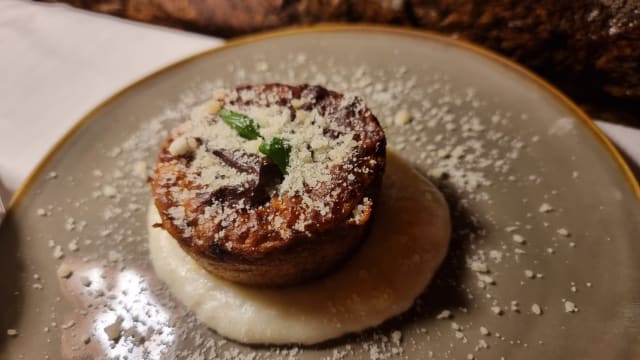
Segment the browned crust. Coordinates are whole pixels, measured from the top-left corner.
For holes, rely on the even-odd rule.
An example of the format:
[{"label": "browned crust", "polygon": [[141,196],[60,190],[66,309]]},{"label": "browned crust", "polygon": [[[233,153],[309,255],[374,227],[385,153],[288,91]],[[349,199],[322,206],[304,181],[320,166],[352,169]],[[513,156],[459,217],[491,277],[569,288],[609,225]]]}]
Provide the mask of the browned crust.
[{"label": "browned crust", "polygon": [[[189,181],[182,165],[187,166],[190,160],[187,156],[174,156],[167,150],[173,139],[169,138],[164,145],[158,157],[155,176],[150,180],[155,203],[160,213],[163,227],[180,243],[181,247],[210,272],[232,281],[255,285],[284,285],[302,281],[329,271],[358,245],[366,230],[383,174],[385,159],[385,136],[377,120],[369,110],[359,106],[362,100],[356,99],[351,107],[343,108],[339,106],[344,96],[317,86],[290,86],[279,84],[258,85],[237,88],[239,95],[245,90],[276,94],[276,104],[283,106],[290,106],[291,99],[313,99],[315,103],[307,102],[302,105],[305,110],[317,109],[331,122],[355,131],[359,139],[356,152],[345,162],[331,168],[332,183],[305,190],[305,194],[314,199],[326,199],[332,191],[339,194],[338,200],[331,203],[328,214],[322,214],[314,209],[303,213],[300,195],[272,197],[265,203],[245,211],[237,211],[237,218],[233,223],[224,225],[219,222],[210,221],[202,223],[192,222],[189,236],[173,222],[168,210],[176,206],[183,206],[188,219],[203,214],[206,207],[211,205],[211,193],[201,192],[181,204],[168,194],[168,188],[176,186],[183,189],[198,190],[198,186]],[[362,220],[356,223],[352,218],[353,210],[366,196],[373,201]],[[293,226],[301,215],[312,220],[303,231],[294,230]],[[240,97],[230,103],[236,105],[256,105],[255,100]],[[276,214],[285,220],[278,228],[271,220]],[[167,174],[173,174],[176,180],[171,183],[160,181]],[[350,172],[351,166],[368,171]],[[231,241],[232,247],[223,246]]]}]

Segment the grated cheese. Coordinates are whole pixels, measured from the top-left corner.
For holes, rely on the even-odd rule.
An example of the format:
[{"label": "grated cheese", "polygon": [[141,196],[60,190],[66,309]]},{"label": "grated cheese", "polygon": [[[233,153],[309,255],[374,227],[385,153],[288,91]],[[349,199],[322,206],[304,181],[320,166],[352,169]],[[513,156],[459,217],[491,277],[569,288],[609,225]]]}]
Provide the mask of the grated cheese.
[{"label": "grated cheese", "polygon": [[[189,223],[221,222],[225,228],[233,223],[236,209],[250,206],[244,202],[220,205],[215,199],[201,215],[185,211],[183,204],[200,194],[211,194],[224,187],[246,187],[259,181],[258,174],[240,171],[228,165],[212,151],[218,149],[239,153],[243,156],[265,156],[257,150],[263,139],[246,139],[242,137],[219,117],[217,103],[223,108],[245,115],[254,120],[262,137],[267,140],[276,137],[284,139],[291,147],[287,174],[281,183],[270,190],[270,197],[300,197],[301,215],[293,225],[293,229],[304,232],[309,224],[313,223],[312,216],[307,214],[318,213],[322,215],[330,214],[330,209],[340,206],[340,194],[334,193],[324,198],[313,198],[307,193],[309,188],[333,187],[332,183],[338,180],[333,173],[338,166],[346,166],[347,160],[353,157],[358,144],[354,136],[360,129],[353,129],[331,119],[339,113],[341,109],[333,110],[329,115],[321,113],[316,107],[303,106],[315,100],[311,98],[294,99],[291,94],[286,95],[288,101],[294,103],[293,107],[276,105],[276,92],[257,92],[252,89],[233,90],[220,89],[213,92],[213,99],[193,109],[189,119],[175,128],[171,133],[173,139],[167,149],[172,156],[191,155],[190,163],[176,160],[171,163],[178,171],[186,174],[186,179],[198,189],[197,193],[178,186],[171,187],[168,194],[177,205],[169,209],[166,214],[176,226],[184,231],[189,231]],[[348,108],[360,115],[366,115],[366,109],[360,98],[345,96],[340,102],[340,108]],[[170,174],[162,173],[161,184],[173,184],[176,180],[173,170]],[[356,220],[365,214],[363,206],[368,205],[367,200],[353,210],[353,215]],[[362,172],[367,169],[347,166],[350,172]],[[272,224],[284,224],[283,219],[274,218]],[[355,176],[350,173],[345,181],[356,181]],[[277,226],[282,235],[289,230]]]}]

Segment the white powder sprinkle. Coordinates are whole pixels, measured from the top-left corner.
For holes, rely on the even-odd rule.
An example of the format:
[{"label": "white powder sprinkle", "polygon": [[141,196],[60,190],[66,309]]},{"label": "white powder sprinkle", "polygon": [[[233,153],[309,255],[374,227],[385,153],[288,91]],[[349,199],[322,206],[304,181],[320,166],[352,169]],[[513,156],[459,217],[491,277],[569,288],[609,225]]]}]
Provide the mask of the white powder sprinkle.
[{"label": "white powder sprinkle", "polygon": [[510,308],[512,312],[516,312],[516,313],[520,311],[519,304],[519,302],[515,300],[512,300],[510,304]]},{"label": "white powder sprinkle", "polygon": [[538,211],[541,213],[548,213],[554,211],[554,209],[551,205],[547,203],[543,203],[539,208]]},{"label": "white powder sprinkle", "polygon": [[133,163],[132,168],[131,166],[132,171],[131,171],[134,176],[145,179],[147,177],[148,173],[148,167],[146,162],[144,161],[137,161]]},{"label": "white powder sprinkle", "polygon": [[452,317],[452,315],[451,311],[447,310],[442,310],[436,317],[436,319],[447,319]]},{"label": "white powder sprinkle", "polygon": [[105,185],[102,189],[102,191],[103,195],[110,198],[114,198],[117,196],[118,192],[116,188],[110,185]]},{"label": "white powder sprinkle", "polygon": [[71,231],[75,230],[76,226],[76,222],[74,218],[69,217],[67,218],[66,218],[64,226],[67,231]]},{"label": "white powder sprinkle", "polygon": [[477,273],[478,280],[479,280],[487,284],[491,284],[492,285],[496,283],[495,279],[489,275]]},{"label": "white powder sprinkle", "polygon": [[489,252],[489,256],[495,263],[499,263],[501,262],[503,257],[503,253],[502,251],[494,250],[490,250]]},{"label": "white powder sprinkle", "polygon": [[469,267],[470,267],[472,271],[483,273],[485,273],[489,271],[488,266],[483,262],[474,260],[469,263]]},{"label": "white powder sprinkle", "polygon": [[57,245],[54,248],[52,255],[55,259],[60,259],[64,257],[64,253],[61,246]]},{"label": "white powder sprinkle", "polygon": [[79,250],[78,240],[77,239],[73,239],[68,245],[68,249],[73,252],[75,252]]},{"label": "white powder sprinkle", "polygon": [[539,305],[534,303],[533,305],[532,303],[531,310],[532,312],[537,315],[541,315],[542,314],[542,310],[540,306]]},{"label": "white powder sprinkle", "polygon": [[488,349],[489,347],[488,343],[483,339],[480,339],[478,342],[478,343],[474,349],[476,351],[478,351],[484,349]]},{"label": "white powder sprinkle", "polygon": [[400,344],[402,337],[402,332],[396,330],[392,332],[391,336],[392,340],[396,345],[400,345]]},{"label": "white powder sprinkle", "polygon": [[575,313],[579,311],[578,307],[571,301],[565,300],[564,303],[564,309],[566,313]]},{"label": "white powder sprinkle", "polygon": [[66,279],[72,276],[73,272],[73,271],[67,264],[63,263],[58,267],[56,272],[58,277]]},{"label": "white powder sprinkle", "polygon": [[395,114],[394,119],[395,126],[396,125],[405,125],[409,123],[412,119],[410,114],[407,110],[403,109],[404,110],[400,110]]},{"label": "white powder sprinkle", "polygon": [[512,239],[515,242],[519,244],[523,244],[525,243],[525,239],[522,235],[518,234],[513,234]]},{"label": "white powder sprinkle", "polygon": [[113,263],[118,262],[122,260],[122,256],[119,252],[111,250],[110,250],[107,257],[109,261]]}]

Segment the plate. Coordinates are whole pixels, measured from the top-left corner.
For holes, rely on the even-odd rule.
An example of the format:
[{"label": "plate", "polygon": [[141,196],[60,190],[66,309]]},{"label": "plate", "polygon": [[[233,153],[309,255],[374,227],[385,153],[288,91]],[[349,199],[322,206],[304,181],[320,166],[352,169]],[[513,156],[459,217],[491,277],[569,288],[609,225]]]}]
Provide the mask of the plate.
[{"label": "plate", "polygon": [[[170,359],[226,358],[377,359],[387,358],[496,359],[572,358],[577,359],[631,359],[640,357],[640,242],[639,187],[621,157],[591,121],[562,95],[528,71],[478,47],[432,34],[392,28],[359,26],[326,26],[276,32],[245,38],[174,64],[120,91],[89,114],[53,149],[14,198],[1,229],[2,328],[16,330],[0,339],[2,358],[85,359],[89,358]],[[271,81],[318,84],[364,97],[385,128],[390,147],[440,186],[451,206],[454,233],[449,254],[435,279],[409,312],[369,331],[311,347],[247,347],[222,338],[198,323],[188,310],[175,301],[154,274],[148,259],[145,211],[150,195],[145,181],[166,130],[186,116],[190,106],[207,98],[215,87]]]}]

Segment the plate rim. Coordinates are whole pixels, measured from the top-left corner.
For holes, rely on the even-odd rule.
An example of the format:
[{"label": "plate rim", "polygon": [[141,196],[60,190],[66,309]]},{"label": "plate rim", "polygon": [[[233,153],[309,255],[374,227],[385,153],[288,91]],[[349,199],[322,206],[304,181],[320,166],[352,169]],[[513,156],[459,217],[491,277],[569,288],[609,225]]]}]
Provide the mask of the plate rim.
[{"label": "plate rim", "polygon": [[636,200],[640,206],[640,183],[619,151],[605,134],[584,111],[577,106],[568,96],[537,74],[512,60],[489,49],[466,40],[453,38],[427,30],[421,30],[404,26],[396,26],[372,24],[354,24],[324,23],[315,25],[293,26],[236,37],[226,41],[222,45],[200,51],[157,69],[141,77],[108,96],[73,124],[54,144],[37,163],[13,195],[7,207],[7,216],[11,216],[13,209],[24,199],[31,189],[36,178],[53,157],[94,115],[128,92],[145,82],[181,65],[215,53],[224,51],[236,47],[270,39],[310,33],[347,32],[353,31],[411,37],[426,40],[436,41],[467,50],[479,55],[523,76],[537,85],[554,97],[571,113],[586,126],[590,133],[598,139],[600,144],[618,166],[627,182],[636,196]]}]

